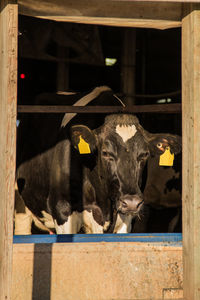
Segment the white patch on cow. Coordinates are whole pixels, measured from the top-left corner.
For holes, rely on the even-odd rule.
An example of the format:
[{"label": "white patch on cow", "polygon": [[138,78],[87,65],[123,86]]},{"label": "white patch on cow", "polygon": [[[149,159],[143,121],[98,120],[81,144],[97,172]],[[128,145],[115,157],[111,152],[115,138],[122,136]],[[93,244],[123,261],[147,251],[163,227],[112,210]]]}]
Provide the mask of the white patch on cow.
[{"label": "white patch on cow", "polygon": [[41,214],[44,216],[39,218],[34,215],[33,216],[33,222],[34,222],[36,227],[42,230],[46,231],[50,231],[56,228],[55,227],[55,226],[52,216],[45,211],[41,211]]},{"label": "white patch on cow", "polygon": [[82,214],[77,212],[73,212],[72,215],[69,216],[67,222],[63,223],[65,224],[59,225],[57,224],[56,220],[54,220],[55,224],[56,232],[58,234],[75,234],[79,232],[81,228],[82,224]]},{"label": "white patch on cow", "polygon": [[74,212],[68,217],[68,221],[66,222],[62,225],[58,225],[55,219],[54,221],[57,235],[58,234],[75,234],[79,232],[82,226],[84,227],[85,233],[89,234],[92,233],[103,233],[103,226],[99,225],[94,219],[92,212],[88,212],[87,210],[84,210],[82,213]]},{"label": "white patch on cow", "polygon": [[90,212],[86,210],[84,210],[83,213],[83,221],[84,225],[85,233],[89,234],[94,233],[103,233],[103,226],[99,225],[94,219],[92,212],[92,211]]},{"label": "white patch on cow", "polygon": [[116,128],[116,133],[121,137],[124,142],[124,143],[135,135],[137,131],[136,127],[134,124],[130,126],[122,125],[123,126],[117,125]]},{"label": "white patch on cow", "polygon": [[107,221],[105,222],[103,227],[104,231],[107,231],[110,225],[110,221]]},{"label": "white patch on cow", "polygon": [[[74,102],[73,106],[85,106],[91,102],[93,100],[99,96],[102,92],[107,91],[111,91],[111,89],[109,87],[105,86],[99,86],[101,87],[97,87],[91,91],[91,92],[80,99],[75,103]],[[66,113],[62,121],[61,127],[65,127],[70,121],[73,118],[78,114],[76,113]]]},{"label": "white patch on cow", "polygon": [[133,216],[129,215],[125,215],[118,213],[117,218],[116,224],[114,229],[114,233],[129,233],[131,232],[131,228]]},{"label": "white patch on cow", "polygon": [[18,190],[18,187],[16,182],[15,185],[15,202],[14,221],[14,234],[17,235],[30,235],[31,233],[32,218],[32,214],[28,208],[26,207],[24,202]]},{"label": "white patch on cow", "polygon": [[31,234],[32,216],[31,212],[27,209],[26,209],[24,213],[17,213],[15,210],[14,219],[15,223],[14,224],[14,234],[17,235],[29,235]]}]

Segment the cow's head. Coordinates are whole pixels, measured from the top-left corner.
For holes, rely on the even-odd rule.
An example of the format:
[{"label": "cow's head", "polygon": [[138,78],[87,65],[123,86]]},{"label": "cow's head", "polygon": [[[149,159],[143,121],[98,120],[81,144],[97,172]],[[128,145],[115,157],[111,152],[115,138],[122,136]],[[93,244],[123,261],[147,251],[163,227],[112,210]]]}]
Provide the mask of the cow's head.
[{"label": "cow's head", "polygon": [[125,214],[137,215],[141,210],[143,203],[143,196],[140,188],[141,184],[142,172],[146,162],[150,154],[155,155],[160,155],[165,151],[166,147],[170,147],[172,153],[177,153],[181,151],[181,139],[179,136],[168,134],[151,134],[142,128],[136,116],[129,114],[114,114],[106,117],[104,124],[96,130],[92,131],[87,127],[82,125],[74,125],[71,129],[71,138],[73,146],[77,149],[81,139],[87,143],[91,153],[95,153],[97,161],[98,171],[98,175],[102,183],[102,187],[106,188],[108,193],[107,197],[113,201],[118,212]]}]

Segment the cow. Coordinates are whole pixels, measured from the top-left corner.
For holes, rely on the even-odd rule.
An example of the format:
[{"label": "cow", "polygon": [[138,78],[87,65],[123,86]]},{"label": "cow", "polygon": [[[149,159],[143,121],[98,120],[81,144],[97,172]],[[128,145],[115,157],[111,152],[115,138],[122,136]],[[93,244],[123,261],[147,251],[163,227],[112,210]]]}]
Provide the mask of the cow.
[{"label": "cow", "polygon": [[55,228],[52,216],[45,212],[43,214],[43,218],[40,220],[31,212],[25,204],[24,201],[19,193],[18,188],[16,183],[15,186],[15,197],[14,218],[14,234],[17,235],[29,235],[33,233],[44,234],[42,233],[51,234],[55,233]]},{"label": "cow", "polygon": [[[143,169],[150,155],[160,156],[168,146],[173,154],[181,152],[181,139],[178,135],[166,134],[151,134],[142,127],[137,117],[131,114],[115,114],[107,115],[103,123],[95,129],[88,125],[88,120],[80,120],[80,116],[70,119],[68,114],[60,114],[46,115],[39,114],[20,121],[18,137],[17,180],[19,192],[29,210],[41,220],[44,213],[51,215],[55,225],[56,234],[73,234],[81,232],[88,233],[104,233],[108,232],[121,233],[131,232],[132,219],[139,217],[144,205],[143,196],[140,188],[142,181],[142,175]],[[86,94],[79,93],[70,95],[70,99],[74,98],[79,101],[85,97],[111,100],[115,98],[113,93],[109,88],[99,87]]]},{"label": "cow", "polygon": [[[182,173],[181,169],[182,155],[180,152],[175,158],[173,166],[159,166],[158,157],[154,156],[150,157],[147,164],[147,179],[145,188],[143,193],[144,197],[144,202],[149,208],[150,212],[149,221],[148,223],[152,223],[153,218],[159,220],[159,226],[154,225],[154,231],[157,230],[161,231],[161,230],[169,232],[181,231],[181,219],[182,197]],[[160,219],[157,217],[160,216]],[[147,219],[144,221],[147,222]]]}]

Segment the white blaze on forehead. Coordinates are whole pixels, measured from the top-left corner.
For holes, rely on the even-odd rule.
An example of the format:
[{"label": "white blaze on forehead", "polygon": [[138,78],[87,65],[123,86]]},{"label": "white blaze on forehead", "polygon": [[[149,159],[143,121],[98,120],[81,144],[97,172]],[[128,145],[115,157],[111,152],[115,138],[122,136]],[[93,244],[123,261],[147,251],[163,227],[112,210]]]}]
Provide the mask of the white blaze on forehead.
[{"label": "white blaze on forehead", "polygon": [[119,136],[120,135],[124,142],[125,142],[129,139],[131,138],[136,134],[137,130],[135,125],[128,126],[124,125],[120,126],[121,125],[117,125],[116,128],[116,132]]}]

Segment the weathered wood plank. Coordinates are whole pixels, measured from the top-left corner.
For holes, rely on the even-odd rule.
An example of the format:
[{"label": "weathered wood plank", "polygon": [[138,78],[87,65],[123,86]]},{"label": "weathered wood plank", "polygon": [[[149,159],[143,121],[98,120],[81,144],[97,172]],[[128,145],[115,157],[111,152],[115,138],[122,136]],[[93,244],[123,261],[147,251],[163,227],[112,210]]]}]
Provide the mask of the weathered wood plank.
[{"label": "weathered wood plank", "polygon": [[123,47],[121,61],[121,90],[124,95],[125,95],[124,99],[124,103],[127,105],[131,105],[135,104],[135,87],[136,79],[135,81],[136,67],[136,30],[132,28],[126,28],[123,35]]},{"label": "weathered wood plank", "polygon": [[[57,79],[56,77],[57,85],[57,91],[68,91],[69,89],[69,63],[64,61],[59,61],[57,64]],[[69,50],[66,50],[66,48],[58,45],[57,48],[57,56],[62,59],[66,59],[69,54]],[[66,56],[66,51],[68,51],[67,54]]]},{"label": "weathered wood plank", "polygon": [[[146,1],[146,3],[151,2],[156,2],[163,3],[161,2],[170,3],[200,3],[200,0],[115,0],[114,1],[127,2],[141,2],[145,3]],[[113,0],[106,0],[109,1],[113,1]]]},{"label": "weathered wood plank", "polygon": [[99,17],[90,17],[78,16],[80,17],[72,16],[35,16],[35,17],[54,20],[55,21],[68,22],[86,24],[94,25],[115,26],[125,27],[144,28],[160,29],[162,30],[172,28],[181,27],[181,21],[165,21],[167,20],[161,21],[163,20],[147,19],[122,18],[118,18],[106,17],[107,18]]},{"label": "weathered wood plank", "polygon": [[15,177],[15,164],[16,142],[16,112],[17,78],[17,30],[18,8],[16,4],[9,4],[10,1],[1,1],[0,2],[0,232],[0,300],[9,300],[11,291],[12,256],[13,224],[14,187]]},{"label": "weathered wood plank", "polygon": [[149,105],[137,105],[122,107],[124,106],[53,106],[23,105],[19,105],[18,108],[18,113],[67,113],[65,112],[72,113],[119,113],[117,112],[126,113],[136,113],[149,112],[176,113],[180,113],[181,111],[181,106],[180,102],[175,104],[167,104],[161,105],[163,104]]},{"label": "weathered wood plank", "polygon": [[57,0],[55,5],[55,0],[42,0],[44,1],[36,0],[19,0],[19,13],[21,14],[60,21],[81,23],[103,25],[132,27],[155,28],[163,29],[181,26],[182,8],[182,3],[179,1],[176,3],[165,2],[157,3],[147,1],[143,3],[132,1],[121,1],[113,0],[115,1],[101,0],[102,1],[94,0],[83,0],[71,1]]},{"label": "weathered wood plank", "polygon": [[197,8],[190,5],[190,12],[183,18],[182,27],[182,89],[183,137],[183,251],[184,273],[184,300],[195,300],[200,299],[200,222],[200,7]]}]

